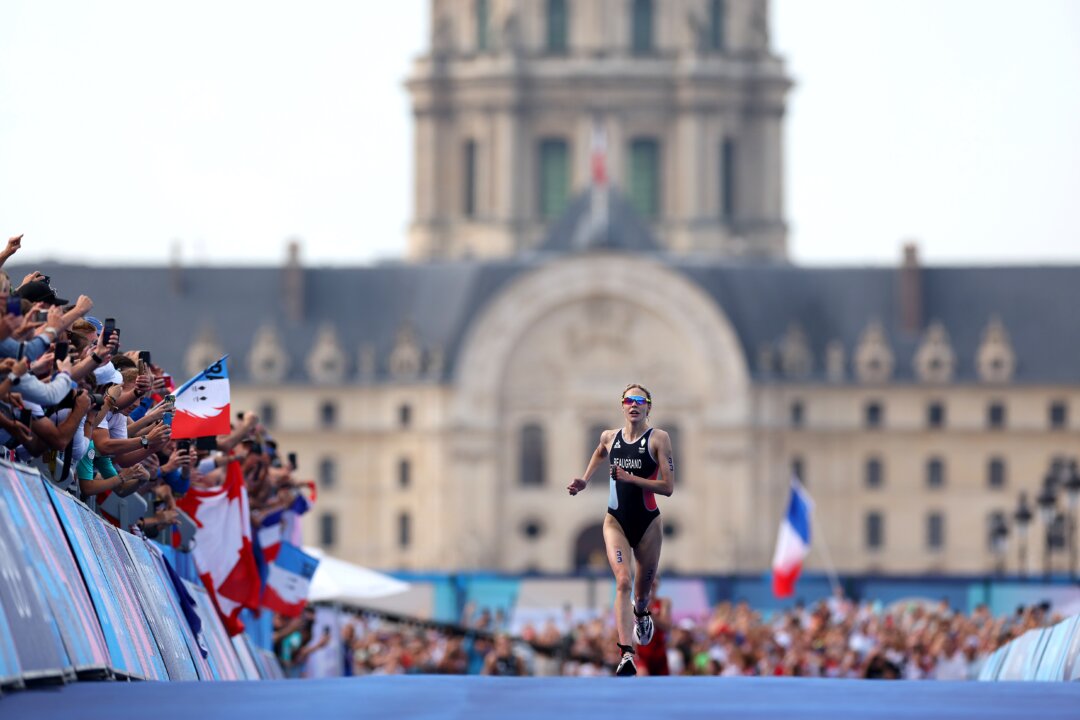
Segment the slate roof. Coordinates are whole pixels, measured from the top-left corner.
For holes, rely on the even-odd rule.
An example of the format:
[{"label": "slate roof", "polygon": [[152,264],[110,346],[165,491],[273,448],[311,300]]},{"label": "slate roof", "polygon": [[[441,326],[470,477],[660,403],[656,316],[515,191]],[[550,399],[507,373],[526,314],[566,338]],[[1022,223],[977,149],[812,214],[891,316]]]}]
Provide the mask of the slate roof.
[{"label": "slate roof", "polygon": [[[498,293],[517,277],[561,256],[600,248],[646,255],[684,275],[711,296],[733,324],[754,379],[763,382],[784,381],[761,372],[756,359],[763,345],[777,345],[794,322],[804,329],[814,359],[810,382],[824,380],[826,344],[841,340],[849,365],[861,334],[871,321],[881,321],[895,358],[894,381],[913,381],[912,360],[920,337],[904,333],[899,324],[899,267],[802,267],[775,262],[722,260],[664,254],[624,197],[611,194],[610,231],[592,234],[586,246],[572,242],[589,216],[588,194],[576,198],[535,251],[505,260],[409,264],[390,263],[348,268],[305,267],[304,271],[304,320],[294,323],[285,318],[282,267],[188,267],[183,270],[184,292],[174,292],[170,267],[94,267],[49,263],[34,267],[49,275],[59,294],[72,300],[83,290],[95,299],[95,317],[115,316],[126,348],[152,348],[155,362],[182,375],[185,352],[205,327],[212,327],[218,343],[234,357],[229,373],[239,381],[251,380],[246,363],[256,331],[268,323],[276,326],[289,354],[288,383],[307,383],[305,359],[321,325],[332,322],[347,357],[346,380],[357,380],[359,348],[368,344],[376,350],[376,382],[389,380],[388,359],[401,326],[410,325],[422,349],[444,351],[443,380],[451,376],[469,325]],[[944,324],[957,357],[955,382],[975,382],[975,354],[991,316],[1002,319],[1017,356],[1016,383],[1080,384],[1080,266],[921,267],[923,325],[938,319]],[[7,269],[16,283],[30,268],[14,266]]]}]

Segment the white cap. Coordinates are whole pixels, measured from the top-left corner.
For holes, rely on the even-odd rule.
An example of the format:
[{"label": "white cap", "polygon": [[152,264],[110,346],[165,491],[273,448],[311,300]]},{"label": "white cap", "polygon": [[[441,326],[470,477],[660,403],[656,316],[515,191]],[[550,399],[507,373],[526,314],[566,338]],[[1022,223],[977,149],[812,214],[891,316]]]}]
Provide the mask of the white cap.
[{"label": "white cap", "polygon": [[120,372],[114,366],[111,361],[109,363],[101,366],[94,370],[95,381],[97,385],[101,385],[113,383],[118,384],[123,384],[123,378]]}]

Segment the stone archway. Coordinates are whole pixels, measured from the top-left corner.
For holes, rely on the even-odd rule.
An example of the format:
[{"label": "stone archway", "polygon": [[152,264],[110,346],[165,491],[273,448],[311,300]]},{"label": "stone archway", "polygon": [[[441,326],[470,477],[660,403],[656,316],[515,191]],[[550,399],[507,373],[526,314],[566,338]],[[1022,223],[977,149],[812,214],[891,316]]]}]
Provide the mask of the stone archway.
[{"label": "stone archway", "polygon": [[[463,501],[461,519],[472,531],[482,531],[496,567],[507,570],[523,569],[531,558],[547,558],[544,569],[563,572],[577,568],[577,529],[592,523],[606,511],[601,487],[570,499],[562,487],[583,469],[597,439],[585,436],[600,418],[612,428],[622,421],[617,398],[626,382],[645,382],[657,400],[653,412],[695,432],[699,442],[698,458],[686,466],[704,469],[718,433],[739,432],[747,427],[750,403],[749,371],[733,328],[716,303],[688,278],[653,260],[619,253],[599,253],[553,261],[514,282],[487,306],[464,339],[457,361],[451,401],[451,456],[462,459],[453,471],[461,487],[469,487],[468,502]],[[521,427],[542,425],[549,449],[545,462],[549,479],[543,487],[521,483]],[[552,534],[542,544],[525,542],[515,531],[524,516],[541,513]],[[673,501],[672,509],[715,503],[718,490],[698,481],[698,494]]]}]

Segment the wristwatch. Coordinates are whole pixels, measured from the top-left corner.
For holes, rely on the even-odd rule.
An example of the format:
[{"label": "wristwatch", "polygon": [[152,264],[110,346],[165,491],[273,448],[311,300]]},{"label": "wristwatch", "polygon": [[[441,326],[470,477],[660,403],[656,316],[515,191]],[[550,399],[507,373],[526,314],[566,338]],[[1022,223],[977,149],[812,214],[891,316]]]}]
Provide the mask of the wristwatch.
[{"label": "wristwatch", "polygon": [[140,439],[141,444],[143,448],[147,448],[150,444],[148,439],[146,436],[142,436]]}]

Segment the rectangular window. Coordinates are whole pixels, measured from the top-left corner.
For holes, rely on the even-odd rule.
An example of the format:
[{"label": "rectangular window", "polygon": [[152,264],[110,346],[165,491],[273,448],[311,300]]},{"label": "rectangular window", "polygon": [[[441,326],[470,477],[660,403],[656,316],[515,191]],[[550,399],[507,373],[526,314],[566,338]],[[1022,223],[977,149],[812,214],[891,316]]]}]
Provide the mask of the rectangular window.
[{"label": "rectangular window", "polygon": [[944,487],[945,483],[945,468],[943,459],[938,458],[933,458],[927,461],[926,470],[926,481],[928,489],[939,489]]},{"label": "rectangular window", "polygon": [[725,48],[725,40],[726,2],[723,0],[711,0],[709,23],[709,38],[711,50],[720,51]]},{"label": "rectangular window", "polygon": [[640,138],[632,141],[630,149],[629,178],[628,186],[630,199],[637,212],[643,217],[649,219],[656,217],[659,213],[660,195],[660,151],[659,142],[653,138]]},{"label": "rectangular window", "polygon": [[865,484],[868,489],[877,489],[882,487],[884,481],[883,468],[883,464],[881,460],[877,458],[871,458],[866,461],[865,470]]},{"label": "rectangular window", "polygon": [[633,0],[631,49],[634,54],[650,54],[653,50],[653,0]]},{"label": "rectangular window", "polygon": [[482,52],[488,50],[489,7],[488,0],[475,0],[475,20],[476,46],[477,50]]},{"label": "rectangular window", "polygon": [[944,427],[946,419],[946,413],[944,404],[940,402],[932,402],[927,407],[927,427],[934,429],[939,429]]},{"label": "rectangular window", "polygon": [[1004,428],[1006,420],[1006,410],[1004,404],[997,402],[992,402],[987,409],[987,426],[991,429],[1000,429]]},{"label": "rectangular window", "polygon": [[398,520],[398,542],[399,548],[404,549],[409,547],[411,543],[411,516],[407,513],[400,513]]},{"label": "rectangular window", "polygon": [[884,422],[884,409],[880,402],[875,401],[867,402],[864,408],[864,424],[867,429],[876,429],[881,428]]},{"label": "rectangular window", "polygon": [[736,147],[734,139],[726,138],[721,142],[721,152],[720,165],[721,177],[720,189],[721,193],[720,200],[720,216],[723,221],[729,223],[734,222],[736,207]]},{"label": "rectangular window", "polygon": [[866,548],[872,550],[881,549],[884,545],[884,519],[882,513],[875,511],[871,511],[866,514],[865,519],[865,535],[864,540]]},{"label": "rectangular window", "polygon": [[545,464],[546,446],[544,429],[539,425],[531,423],[522,427],[520,433],[520,483],[524,486],[542,486],[545,482]]},{"label": "rectangular window", "polygon": [[337,408],[334,402],[327,401],[322,404],[320,408],[320,420],[322,427],[327,428],[333,427],[336,424]]},{"label": "rectangular window", "polygon": [[333,459],[329,458],[323,458],[319,464],[319,484],[322,489],[332,489],[336,484],[336,465]]},{"label": "rectangular window", "polygon": [[802,401],[792,401],[790,408],[790,425],[794,428],[801,428],[804,424],[804,407]]},{"label": "rectangular window", "polygon": [[927,549],[935,551],[943,549],[945,544],[945,522],[944,515],[939,512],[931,512],[927,514],[926,531],[926,541]]},{"label": "rectangular window", "polygon": [[411,462],[407,459],[400,459],[398,467],[398,480],[399,488],[404,489],[408,488],[411,483]]},{"label": "rectangular window", "polygon": [[260,406],[259,415],[259,419],[266,428],[274,428],[276,425],[276,407],[273,403],[265,402]]},{"label": "rectangular window", "polygon": [[332,548],[336,542],[336,517],[330,513],[323,513],[320,517],[320,542],[323,548]]},{"label": "rectangular window", "polygon": [[469,140],[464,143],[463,156],[464,173],[463,184],[463,213],[465,217],[472,218],[477,216],[477,143],[473,140]]},{"label": "rectangular window", "polygon": [[1049,424],[1052,429],[1058,430],[1066,428],[1068,419],[1067,406],[1064,401],[1053,401],[1049,408]]},{"label": "rectangular window", "polygon": [[987,484],[990,489],[1003,489],[1006,484],[1006,470],[1005,461],[1001,458],[993,458],[988,462],[987,471]]},{"label": "rectangular window", "polygon": [[548,0],[547,13],[547,51],[553,53],[566,53],[568,46],[568,23],[567,0]]},{"label": "rectangular window", "polygon": [[802,457],[796,456],[791,459],[790,466],[792,477],[798,480],[805,486],[809,485],[804,461]]},{"label": "rectangular window", "polygon": [[554,219],[560,217],[565,211],[569,197],[569,153],[568,144],[564,139],[548,138],[540,141],[540,194],[539,203],[541,216],[546,219]]}]

